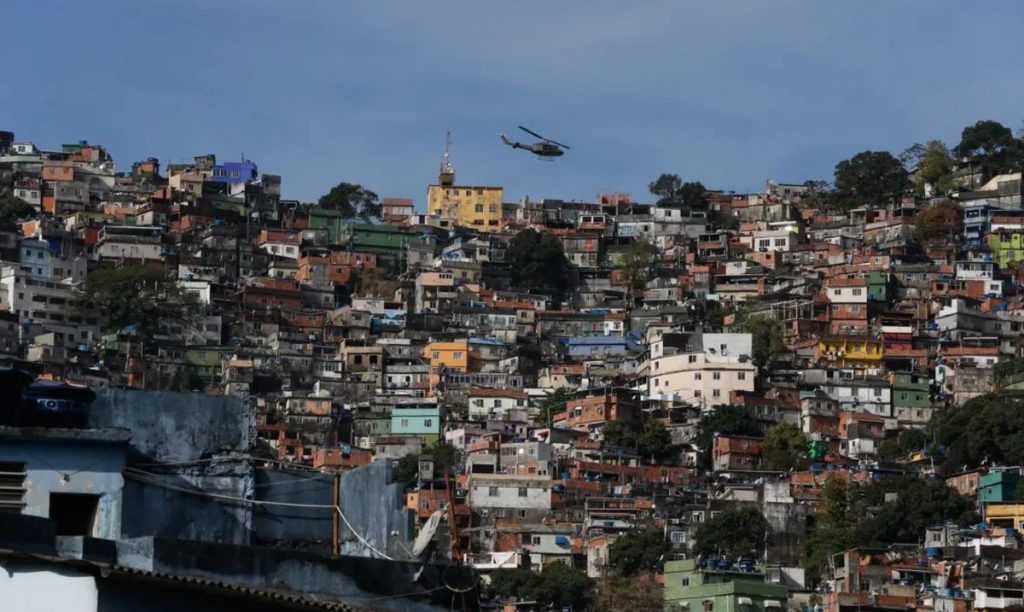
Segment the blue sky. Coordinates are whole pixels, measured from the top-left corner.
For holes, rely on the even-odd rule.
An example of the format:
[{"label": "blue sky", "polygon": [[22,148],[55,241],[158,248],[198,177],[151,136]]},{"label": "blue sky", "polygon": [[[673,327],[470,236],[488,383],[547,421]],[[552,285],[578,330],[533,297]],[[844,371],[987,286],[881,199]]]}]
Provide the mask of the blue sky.
[{"label": "blue sky", "polygon": [[[351,2],[339,0],[247,1],[95,1],[3,0],[0,15],[7,54],[0,97],[0,127],[46,147],[84,139],[107,146],[122,169],[148,155],[175,162],[209,151],[228,161],[245,153],[265,172],[282,174],[285,197],[312,201],[340,180],[359,182],[385,196],[413,197],[422,208],[427,184],[436,179],[446,129],[454,132],[453,158],[460,183],[504,185],[507,201],[530,198],[592,199],[598,191],[613,188],[647,199],[646,184],[662,172],[675,172],[715,189],[760,190],[767,178],[785,182],[830,177],[836,162],[864,149],[900,149],[933,136],[955,144],[964,125],[990,117],[1018,130],[1024,118],[1023,40],[1024,2],[731,0],[724,2],[645,1],[513,2]],[[499,145],[497,132],[514,133],[519,123],[573,146],[558,162],[546,163]]]}]

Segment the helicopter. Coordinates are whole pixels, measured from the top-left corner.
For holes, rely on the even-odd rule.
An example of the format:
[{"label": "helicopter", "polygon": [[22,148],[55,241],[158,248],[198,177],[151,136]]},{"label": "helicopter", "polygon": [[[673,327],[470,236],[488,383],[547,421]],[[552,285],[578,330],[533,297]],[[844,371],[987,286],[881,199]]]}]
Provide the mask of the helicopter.
[{"label": "helicopter", "polygon": [[546,138],[535,132],[522,126],[518,126],[520,130],[540,139],[540,142],[529,144],[521,143],[509,140],[504,134],[499,134],[502,142],[514,149],[522,149],[530,152],[534,154],[539,158],[551,161],[555,158],[563,155],[565,150],[571,149],[568,146]]}]

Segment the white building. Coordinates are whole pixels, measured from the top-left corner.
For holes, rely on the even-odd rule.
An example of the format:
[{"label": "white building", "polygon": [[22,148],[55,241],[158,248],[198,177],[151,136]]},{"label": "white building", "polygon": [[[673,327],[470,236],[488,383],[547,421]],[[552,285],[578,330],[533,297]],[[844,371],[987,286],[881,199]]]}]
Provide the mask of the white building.
[{"label": "white building", "polygon": [[474,474],[469,478],[467,503],[482,515],[497,518],[517,519],[532,522],[538,522],[545,517],[551,507],[551,477],[539,475],[527,476],[500,474],[488,474],[484,475]]},{"label": "white building", "polygon": [[484,421],[494,418],[510,410],[516,409],[525,410],[528,405],[528,397],[526,393],[513,389],[503,389],[473,388],[469,393],[469,419]]},{"label": "white building", "polygon": [[705,406],[727,402],[733,392],[753,392],[758,368],[750,361],[752,342],[750,334],[702,334],[701,346],[675,354],[667,354],[662,340],[652,344],[648,375],[648,394],[651,399],[695,404]]}]

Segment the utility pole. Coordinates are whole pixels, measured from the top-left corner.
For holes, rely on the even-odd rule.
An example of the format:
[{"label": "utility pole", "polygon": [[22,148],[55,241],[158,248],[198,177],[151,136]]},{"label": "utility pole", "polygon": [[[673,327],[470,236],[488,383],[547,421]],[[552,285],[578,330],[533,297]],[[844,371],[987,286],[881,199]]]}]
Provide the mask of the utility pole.
[{"label": "utility pole", "polygon": [[340,555],[340,471],[335,471],[333,477],[333,492],[332,505],[334,508],[332,515],[332,554],[336,557]]}]

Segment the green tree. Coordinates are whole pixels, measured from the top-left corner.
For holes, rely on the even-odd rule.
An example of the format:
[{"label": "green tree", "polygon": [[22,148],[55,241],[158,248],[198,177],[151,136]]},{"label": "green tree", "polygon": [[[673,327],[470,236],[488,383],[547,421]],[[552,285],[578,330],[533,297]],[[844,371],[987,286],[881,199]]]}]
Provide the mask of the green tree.
[{"label": "green tree", "polygon": [[715,435],[760,436],[762,432],[761,424],[749,409],[743,406],[725,405],[715,405],[712,410],[702,416],[698,424],[694,442],[700,452],[701,467],[709,468],[711,464],[711,449]]},{"label": "green tree", "polygon": [[698,181],[696,182],[687,182],[682,185],[681,192],[681,197],[683,205],[692,210],[702,210],[707,207],[708,191],[702,183]]},{"label": "green tree", "polygon": [[835,186],[837,201],[844,208],[852,208],[862,205],[886,204],[896,202],[902,197],[909,185],[908,174],[902,163],[888,152],[882,151],[864,151],[847,160],[839,162],[835,169]]},{"label": "green tree", "polygon": [[624,421],[608,421],[600,430],[604,444],[608,446],[625,447],[634,447],[636,444],[637,434],[626,425]]},{"label": "green tree", "polygon": [[862,516],[866,515],[868,507],[879,508],[875,514],[863,520],[856,529],[855,540],[861,546],[886,546],[896,543],[916,543],[922,541],[925,529],[950,519],[961,525],[967,525],[976,521],[973,500],[964,497],[942,480],[920,478],[915,475],[899,475],[882,477],[863,488]]},{"label": "green tree", "polygon": [[573,396],[573,390],[567,387],[559,387],[545,397],[541,402],[538,420],[538,424],[545,427],[550,427],[553,421],[554,415],[564,411],[567,403]]},{"label": "green tree", "polygon": [[900,457],[904,457],[912,453],[926,448],[928,441],[927,435],[923,430],[915,428],[905,428],[900,430],[896,436],[888,438],[884,440],[879,450],[879,459],[886,461],[890,461]]},{"label": "green tree", "polygon": [[543,608],[553,607],[557,609],[568,607],[579,610],[586,609],[592,597],[593,583],[583,572],[561,563],[547,563],[540,572],[536,573],[526,569],[502,569],[491,573],[487,590],[492,594],[500,596],[535,601]]},{"label": "green tree", "polygon": [[660,463],[671,461],[677,457],[678,449],[673,443],[671,434],[661,421],[654,419],[649,419],[644,425],[637,437],[637,443],[638,453],[643,457],[649,457]]},{"label": "green tree", "polygon": [[960,143],[954,149],[958,156],[964,157],[980,155],[989,158],[993,158],[1003,151],[1015,145],[1012,130],[998,122],[993,120],[981,120],[972,125],[965,127],[962,131]]},{"label": "green tree", "polygon": [[955,243],[963,231],[963,211],[957,203],[947,200],[943,200],[927,208],[917,215],[915,226],[915,237],[918,242],[928,245],[947,244]]},{"label": "green tree", "polygon": [[634,576],[627,577],[619,576],[611,576],[603,578],[599,584],[595,596],[595,604],[597,612],[614,612],[660,610],[664,608],[663,595],[664,589],[651,573],[641,573]]},{"label": "green tree", "polygon": [[989,394],[971,399],[962,406],[948,408],[938,414],[930,425],[936,444],[945,450],[945,459],[941,467],[944,473],[949,474],[986,465],[1024,465],[1024,400],[1013,396],[998,394]]},{"label": "green tree", "polygon": [[744,319],[737,327],[738,332],[751,334],[752,349],[753,355],[751,356],[755,364],[761,367],[766,366],[773,355],[787,349],[784,339],[782,323],[768,315],[752,315]]},{"label": "green tree", "polygon": [[919,194],[924,195],[926,185],[931,185],[934,194],[944,194],[956,188],[956,180],[954,172],[956,161],[947,146],[939,140],[931,140],[923,144],[918,143],[908,148],[901,156],[908,170],[917,169],[913,179],[914,190]]},{"label": "green tree", "polygon": [[832,186],[829,182],[822,180],[807,180],[802,184],[806,189],[805,193],[800,197],[800,203],[803,208],[820,209],[827,209],[833,207],[835,196],[835,192]]},{"label": "green tree", "polygon": [[648,184],[648,188],[651,194],[658,197],[657,204],[662,206],[667,205],[675,205],[682,204],[683,200],[683,181],[678,175],[665,173],[660,175],[656,180]]},{"label": "green tree", "polygon": [[415,485],[419,479],[419,453],[409,453],[396,460],[392,469],[392,476],[393,482],[398,483],[406,487]]},{"label": "green tree", "polygon": [[134,326],[140,336],[147,339],[152,337],[162,324],[171,322],[189,324],[195,321],[203,310],[195,294],[185,291],[167,269],[140,265],[129,265],[116,268],[104,268],[90,272],[74,306],[80,312],[101,312],[107,321],[106,330],[117,332]]},{"label": "green tree", "polygon": [[29,217],[35,215],[36,211],[34,207],[23,200],[12,195],[0,196],[0,226],[10,226],[16,219]]},{"label": "green tree", "polygon": [[531,228],[519,232],[511,241],[505,255],[505,263],[510,268],[513,285],[531,290],[551,293],[557,300],[561,300],[564,293],[570,286],[570,265],[564,254],[562,244],[558,238],[547,232],[539,233]]},{"label": "green tree", "polygon": [[699,526],[695,534],[693,552],[697,554],[710,555],[720,555],[730,558],[738,558],[746,556],[758,557],[765,547],[769,526],[759,509],[753,506],[736,506],[730,507]]},{"label": "green tree", "polygon": [[408,453],[395,462],[392,473],[394,481],[407,486],[415,485],[419,480],[419,462],[421,457],[430,457],[434,463],[434,477],[443,478],[446,472],[453,477],[458,473],[459,461],[458,449],[442,440],[438,440],[424,449],[423,453]]},{"label": "green tree", "polygon": [[644,458],[650,458],[658,462],[670,461],[676,458],[678,453],[677,447],[673,444],[671,434],[660,420],[652,419],[647,421],[639,432],[629,428],[623,421],[610,421],[601,429],[604,445],[635,449],[638,455]]},{"label": "green tree", "polygon": [[618,576],[633,576],[641,572],[658,572],[661,568],[664,556],[672,549],[665,536],[663,529],[651,523],[643,523],[614,540],[608,548],[608,567]]},{"label": "green tree", "polygon": [[377,194],[360,185],[343,182],[333,187],[328,193],[319,198],[317,205],[322,208],[339,212],[347,218],[358,218],[369,221],[380,217],[382,210]]},{"label": "green tree", "polygon": [[814,531],[805,539],[803,547],[803,564],[813,577],[818,577],[827,566],[830,557],[851,547],[854,541],[853,526],[853,517],[850,510],[851,502],[849,489],[846,482],[833,474],[826,481],[816,505],[816,522]]},{"label": "green tree", "polygon": [[986,176],[1003,172],[1017,171],[1024,158],[1024,142],[1014,138],[1011,129],[994,120],[983,120],[964,128],[961,135],[961,140],[954,150],[960,157],[981,157]]},{"label": "green tree", "polygon": [[791,424],[785,422],[781,422],[768,429],[761,447],[762,453],[762,468],[769,470],[789,471],[803,469],[806,463],[806,454],[809,443],[808,439],[801,430]]},{"label": "green tree", "polygon": [[708,191],[700,181],[690,182],[684,182],[677,174],[661,174],[655,181],[649,183],[648,188],[651,194],[658,197],[657,204],[660,206],[673,205],[686,207],[692,210],[704,210],[707,205]]},{"label": "green tree", "polygon": [[620,269],[621,277],[627,289],[627,303],[632,307],[635,303],[637,294],[642,294],[652,273],[653,265],[658,254],[657,247],[652,243],[644,239],[633,241],[623,252]]}]

